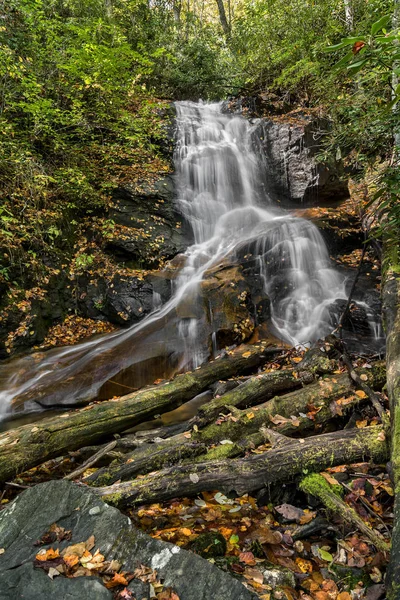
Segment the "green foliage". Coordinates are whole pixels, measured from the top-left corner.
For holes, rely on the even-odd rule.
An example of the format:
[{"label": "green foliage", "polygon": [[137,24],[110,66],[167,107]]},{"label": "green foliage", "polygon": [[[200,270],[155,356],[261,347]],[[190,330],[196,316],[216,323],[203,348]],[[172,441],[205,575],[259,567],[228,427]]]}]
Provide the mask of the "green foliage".
[{"label": "green foliage", "polygon": [[[378,190],[371,201],[376,211],[380,215],[382,224],[378,231],[389,229],[399,230],[400,224],[400,208],[398,200],[400,196],[399,150],[399,114],[400,86],[398,82],[400,53],[400,33],[398,29],[391,29],[391,25],[395,20],[394,13],[384,15],[372,23],[368,32],[351,38],[345,38],[338,44],[328,47],[327,51],[336,51],[351,46],[351,51],[346,53],[336,65],[336,69],[345,69],[354,76],[358,76],[358,85],[353,96],[357,103],[363,98],[367,105],[361,115],[357,114],[352,120],[356,129],[363,132],[365,139],[357,144],[359,149],[367,146],[370,156],[375,157],[379,148],[379,141],[386,140],[386,148],[392,149],[395,140],[392,158],[380,172],[375,183]],[[375,103],[369,98],[366,103],[366,90],[374,92]],[[361,126],[368,116],[368,124]]]}]

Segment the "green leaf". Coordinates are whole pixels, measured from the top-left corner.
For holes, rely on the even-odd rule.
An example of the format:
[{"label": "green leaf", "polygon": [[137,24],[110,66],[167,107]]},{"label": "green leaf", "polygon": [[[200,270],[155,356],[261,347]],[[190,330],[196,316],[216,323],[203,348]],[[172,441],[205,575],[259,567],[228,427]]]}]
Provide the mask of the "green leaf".
[{"label": "green leaf", "polygon": [[348,52],[343,58],[334,65],[334,69],[338,69],[343,67],[352,60],[354,56],[352,51]]},{"label": "green leaf", "polygon": [[352,45],[358,41],[365,41],[361,39],[363,38],[357,37],[351,37],[347,38],[343,38],[341,42],[339,43],[325,48],[324,51],[328,52],[333,51]]},{"label": "green leaf", "polygon": [[319,547],[318,551],[321,559],[328,562],[332,562],[333,560],[333,555],[328,552],[320,548]]},{"label": "green leaf", "polygon": [[347,69],[350,70],[351,70],[352,74],[355,74],[359,72],[368,61],[368,59],[362,59],[362,60],[355,62],[349,65],[348,65]]},{"label": "green leaf", "polygon": [[389,23],[391,19],[391,15],[385,15],[382,17],[371,26],[371,35],[374,35],[384,28]]}]

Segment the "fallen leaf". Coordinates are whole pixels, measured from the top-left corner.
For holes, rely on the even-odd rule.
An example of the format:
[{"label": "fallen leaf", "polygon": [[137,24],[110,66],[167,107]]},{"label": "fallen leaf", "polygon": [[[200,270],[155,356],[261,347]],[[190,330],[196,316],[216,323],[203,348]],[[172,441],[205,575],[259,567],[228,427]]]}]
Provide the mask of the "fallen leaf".
[{"label": "fallen leaf", "polygon": [[36,560],[41,561],[47,561],[52,560],[59,557],[60,556],[59,549],[53,550],[55,549],[51,548],[47,550],[44,549],[40,550],[38,554],[35,556]]},{"label": "fallen leaf", "polygon": [[79,561],[79,557],[75,554],[68,554],[70,555],[65,555],[63,558],[64,562],[71,568],[75,566]]},{"label": "fallen leaf", "polygon": [[123,574],[115,573],[112,578],[112,579],[104,583],[105,586],[109,589],[120,585],[124,585],[124,586],[128,585],[128,581],[127,580],[124,576]]},{"label": "fallen leaf", "polygon": [[262,584],[264,580],[264,578],[263,573],[257,569],[251,568],[246,568],[244,572],[244,576],[246,579],[250,579],[260,584]]},{"label": "fallen leaf", "polygon": [[358,397],[362,399],[367,397],[367,394],[362,390],[356,390],[355,393]]},{"label": "fallen leaf", "polygon": [[285,503],[274,507],[276,511],[283,516],[286,520],[299,522],[301,518],[304,514],[303,510],[292,505]]},{"label": "fallen leaf", "polygon": [[244,563],[248,565],[255,565],[256,563],[255,558],[252,552],[241,552],[239,556],[239,561]]},{"label": "fallen leaf", "polygon": [[197,483],[199,480],[199,476],[195,473],[191,473],[189,476],[190,480],[194,483]]}]

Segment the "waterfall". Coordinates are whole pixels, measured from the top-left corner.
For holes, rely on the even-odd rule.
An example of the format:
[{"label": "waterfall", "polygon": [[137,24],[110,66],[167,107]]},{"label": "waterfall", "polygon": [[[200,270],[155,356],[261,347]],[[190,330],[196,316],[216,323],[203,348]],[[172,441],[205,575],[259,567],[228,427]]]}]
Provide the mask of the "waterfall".
[{"label": "waterfall", "polygon": [[311,223],[271,205],[265,186],[260,158],[253,140],[254,126],[239,116],[223,114],[221,104],[177,102],[177,136],[175,154],[177,198],[175,203],[194,232],[194,244],[187,249],[183,266],[175,281],[172,299],[160,307],[160,298],[155,295],[153,312],[139,323],[125,330],[119,331],[67,348],[61,348],[16,359],[0,367],[0,415],[17,410],[31,411],[43,406],[73,404],[95,398],[103,384],[118,373],[136,364],[162,356],[173,362],[177,371],[195,367],[208,358],[210,345],[216,347],[214,331],[210,332],[209,345],[205,344],[201,335],[205,321],[204,308],[199,298],[199,287],[205,272],[225,259],[250,253],[255,257],[266,295],[271,300],[271,329],[276,336],[293,345],[308,344],[332,330],[329,307],[335,300],[345,298],[344,278],[333,269],[323,240],[317,228]]}]

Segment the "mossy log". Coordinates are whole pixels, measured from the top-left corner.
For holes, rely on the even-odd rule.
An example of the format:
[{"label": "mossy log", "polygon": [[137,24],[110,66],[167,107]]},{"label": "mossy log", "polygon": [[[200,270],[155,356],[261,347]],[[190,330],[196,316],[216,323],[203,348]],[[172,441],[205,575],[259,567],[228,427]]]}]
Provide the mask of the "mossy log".
[{"label": "mossy log", "polygon": [[[109,485],[119,480],[123,480],[177,463],[184,459],[197,456],[199,460],[212,460],[238,456],[258,443],[262,444],[262,435],[256,435],[263,425],[274,427],[271,418],[277,415],[287,418],[296,417],[295,422],[283,424],[277,429],[287,435],[298,435],[314,428],[316,424],[325,423],[334,417],[335,413],[330,406],[332,401],[351,392],[354,385],[347,373],[325,377],[301,389],[274,398],[250,410],[233,410],[234,420],[230,419],[218,423],[212,423],[199,430],[192,430],[190,439],[181,434],[157,443],[146,444],[123,457],[123,464],[116,464],[100,469],[86,478],[85,482],[96,485]],[[377,362],[372,369],[360,369],[359,374],[366,373],[371,386],[382,387],[385,381],[384,362]],[[243,385],[219,398],[221,402],[226,395],[231,400],[238,396],[243,399]],[[351,411],[361,400],[356,396],[353,401],[343,406],[343,412]],[[212,445],[224,440],[229,440],[233,443],[209,449]],[[311,406],[315,407],[311,419],[303,415],[309,411]],[[225,414],[233,409],[226,401]],[[207,419],[214,420],[212,411],[207,414]],[[254,380],[260,382],[259,375]],[[203,412],[202,423],[206,418]],[[197,423],[195,418],[192,423]]]},{"label": "mossy log", "polygon": [[384,552],[390,551],[390,546],[377,531],[373,530],[356,512],[356,511],[345,503],[340,496],[342,489],[339,485],[339,490],[333,489],[338,486],[331,486],[322,475],[315,473],[306,476],[300,483],[299,488],[303,491],[319,499],[330,512],[337,514],[347,523],[355,527],[374,544],[376,548]]},{"label": "mossy log", "polygon": [[220,490],[226,493],[234,491],[238,494],[252,493],[269,484],[292,480],[306,469],[310,471],[320,471],[325,468],[337,465],[369,460],[379,463],[386,460],[388,455],[388,447],[383,427],[375,426],[362,429],[353,429],[315,436],[305,439],[293,440],[259,455],[254,455],[240,459],[225,460],[216,462],[205,462],[172,467],[136,480],[93,489],[108,502],[117,506],[135,505],[143,503],[166,501],[175,497],[192,496],[204,491]]},{"label": "mossy log", "polygon": [[387,389],[389,398],[391,418],[391,464],[394,482],[395,493],[394,516],[394,526],[392,534],[392,551],[386,579],[387,593],[387,600],[397,600],[400,596],[400,571],[399,567],[400,557],[400,232],[396,230],[386,234],[383,250],[383,284],[382,288],[384,321],[387,338],[386,343]]},{"label": "mossy log", "polygon": [[328,355],[320,351],[318,347],[306,353],[304,359],[293,368],[261,374],[248,380],[233,390],[220,397],[214,399],[200,408],[196,423],[200,427],[209,423],[228,407],[234,407],[239,408],[250,407],[274,397],[278,393],[298,389],[315,381],[318,375],[333,372],[338,366],[336,361],[330,359]]},{"label": "mossy log", "polygon": [[265,361],[265,352],[270,351],[261,344],[251,346],[243,346],[222,358],[213,361],[192,372],[185,373],[164,384],[143,389],[115,400],[106,401],[78,410],[42,420],[35,426],[25,425],[0,435],[0,481],[5,481],[23,471],[72,450],[107,439],[113,434],[151,419],[154,415],[173,410],[205,390],[214,382],[255,368]]}]

